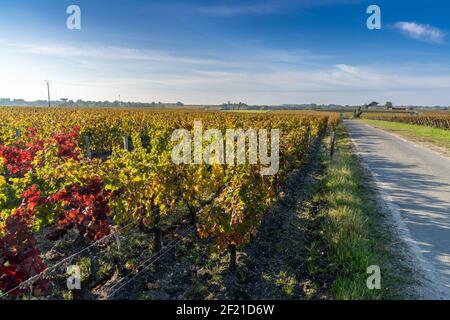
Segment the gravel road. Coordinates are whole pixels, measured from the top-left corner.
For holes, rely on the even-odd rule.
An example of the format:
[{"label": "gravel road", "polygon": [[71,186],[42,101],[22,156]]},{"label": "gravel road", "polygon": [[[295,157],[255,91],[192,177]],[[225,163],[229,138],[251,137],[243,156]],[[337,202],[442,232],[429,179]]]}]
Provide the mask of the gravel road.
[{"label": "gravel road", "polygon": [[382,198],[391,213],[392,220],[411,255],[412,267],[421,283],[416,297],[428,299],[450,299],[450,159],[443,157],[432,151],[379,129],[374,128],[359,121],[344,121],[364,165],[372,174],[379,190]]}]

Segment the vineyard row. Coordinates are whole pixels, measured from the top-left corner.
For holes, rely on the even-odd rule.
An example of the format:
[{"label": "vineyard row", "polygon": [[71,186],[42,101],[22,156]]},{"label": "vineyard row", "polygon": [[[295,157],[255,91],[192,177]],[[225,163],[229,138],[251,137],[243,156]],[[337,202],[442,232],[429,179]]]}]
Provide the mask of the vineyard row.
[{"label": "vineyard row", "polygon": [[439,129],[450,130],[450,115],[447,114],[413,115],[391,114],[375,113],[364,113],[362,118],[373,120],[377,120],[402,123],[409,124],[419,125],[431,127]]},{"label": "vineyard row", "polygon": [[[45,271],[47,267],[41,256],[36,235],[45,231],[46,242],[62,239],[75,229],[80,236],[94,242],[111,234],[114,225],[134,223],[153,234],[155,252],[162,249],[162,228],[178,217],[188,216],[199,237],[213,240],[218,251],[230,251],[232,264],[237,250],[250,241],[257,231],[267,208],[285,193],[285,180],[288,174],[304,162],[312,144],[327,127],[337,124],[338,117],[313,114],[236,115],[204,112],[167,112],[92,110],[16,109],[0,109],[1,120],[0,147],[0,290],[6,292],[17,287],[24,281]],[[193,132],[195,120],[201,120],[207,128],[217,128],[223,131],[230,128],[259,128],[280,130],[279,169],[275,176],[261,175],[261,163],[234,165],[200,163],[195,165],[174,163],[170,158],[174,143],[171,138],[174,130],[182,128]],[[50,280],[40,279],[33,286],[33,295],[47,295],[52,287]],[[108,157],[88,157],[92,151],[99,155],[108,151]],[[22,295],[23,289],[16,289],[11,295]]]}]

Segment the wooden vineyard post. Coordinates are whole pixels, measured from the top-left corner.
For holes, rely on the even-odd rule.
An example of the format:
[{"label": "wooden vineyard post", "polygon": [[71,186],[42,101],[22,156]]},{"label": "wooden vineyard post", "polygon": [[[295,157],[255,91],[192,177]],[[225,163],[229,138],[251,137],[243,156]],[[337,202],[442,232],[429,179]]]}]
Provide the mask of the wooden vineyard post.
[{"label": "wooden vineyard post", "polygon": [[149,130],[148,125],[145,125],[143,133],[141,137],[142,146],[145,148],[149,147],[150,145],[150,141]]},{"label": "wooden vineyard post", "polygon": [[311,144],[313,139],[312,138],[312,131],[310,126],[308,126],[307,131],[307,135],[309,144]]},{"label": "wooden vineyard post", "polygon": [[123,148],[127,151],[129,151],[129,141],[127,136],[124,136],[123,139]]},{"label": "wooden vineyard post", "polygon": [[230,245],[229,246],[229,251],[230,257],[229,268],[232,272],[236,271],[236,262],[237,250],[236,245],[232,244]]},{"label": "wooden vineyard post", "polygon": [[17,140],[21,138],[21,130],[20,129],[16,129],[15,132],[15,139],[17,139]]},{"label": "wooden vineyard post", "polygon": [[161,250],[162,246],[162,235],[160,225],[160,214],[159,209],[156,205],[152,210],[153,218],[154,222],[153,220],[154,227],[153,232],[154,230],[154,250],[155,252],[159,252]]},{"label": "wooden vineyard post", "polygon": [[[229,265],[229,269],[231,272],[235,272],[236,270],[236,251],[237,249],[235,244],[229,244],[228,249],[230,257]],[[226,153],[227,147],[227,139],[224,139],[224,149],[223,147],[224,152],[223,157],[224,163],[227,163],[227,151]],[[234,140],[230,143],[234,144]]]},{"label": "wooden vineyard post", "polygon": [[335,149],[335,132],[333,128],[330,134],[330,157],[333,158]]},{"label": "wooden vineyard post", "polygon": [[124,150],[129,151],[131,151],[130,140],[131,140],[129,136],[123,136],[123,146]]},{"label": "wooden vineyard post", "polygon": [[88,135],[84,135],[85,144],[86,150],[86,155],[88,159],[91,159],[92,157],[90,142],[90,137]]},{"label": "wooden vineyard post", "polygon": [[190,224],[194,227],[196,227],[197,221],[196,211],[195,207],[194,207],[189,204],[188,203],[189,216]]}]

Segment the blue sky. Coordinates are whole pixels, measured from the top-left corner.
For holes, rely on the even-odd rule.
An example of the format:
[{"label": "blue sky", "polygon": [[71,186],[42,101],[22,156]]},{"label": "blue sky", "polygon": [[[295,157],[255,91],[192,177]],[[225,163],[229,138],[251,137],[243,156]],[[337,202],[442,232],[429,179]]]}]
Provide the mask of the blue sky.
[{"label": "blue sky", "polygon": [[[425,1],[305,0],[215,1],[185,0],[121,1],[117,0],[45,1],[1,0],[0,8],[0,97],[46,99],[45,79],[52,79],[52,95],[57,98],[104,100],[117,100],[118,96],[127,101],[165,101],[206,104],[241,101],[251,104],[319,103],[361,104],[374,100],[382,102],[390,100],[397,104],[412,105],[450,105],[450,2],[442,0]],[[380,5],[382,15],[382,30],[368,30],[366,8],[372,4]],[[66,25],[66,8],[73,3],[81,8],[81,30],[67,30]]]}]

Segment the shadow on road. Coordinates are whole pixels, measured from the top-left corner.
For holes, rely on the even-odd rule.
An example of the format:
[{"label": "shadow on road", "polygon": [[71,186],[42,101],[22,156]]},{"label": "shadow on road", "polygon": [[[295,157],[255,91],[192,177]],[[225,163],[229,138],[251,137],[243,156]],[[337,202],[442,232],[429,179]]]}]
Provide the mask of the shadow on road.
[{"label": "shadow on road", "polygon": [[362,158],[375,177],[386,186],[386,191],[392,198],[393,203],[399,208],[401,217],[409,230],[413,239],[418,246],[424,258],[432,263],[437,271],[441,276],[445,286],[450,287],[450,172],[436,173],[436,168],[431,169],[432,163],[427,163],[427,158],[420,154],[420,150],[411,150],[410,146],[406,146],[407,143],[393,137],[360,124],[346,124],[352,136],[361,152]]}]

